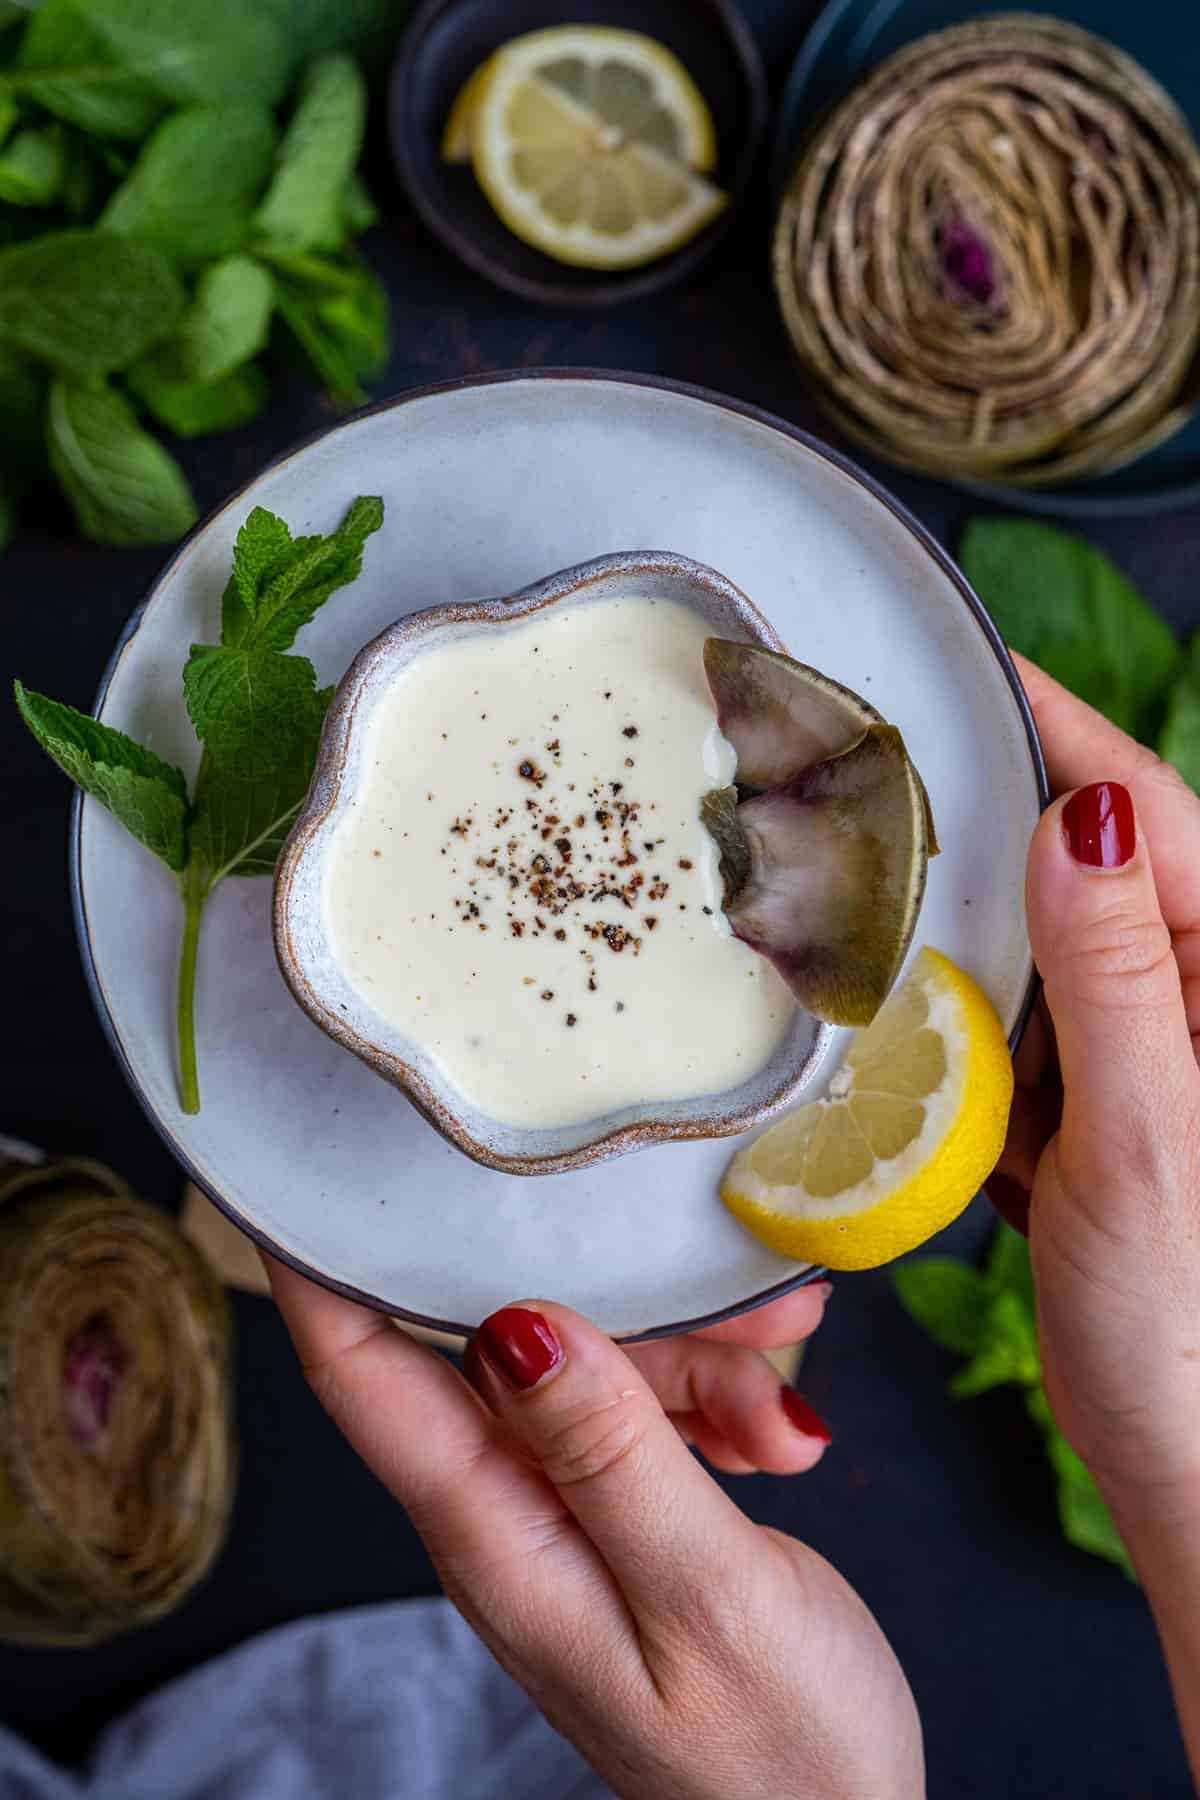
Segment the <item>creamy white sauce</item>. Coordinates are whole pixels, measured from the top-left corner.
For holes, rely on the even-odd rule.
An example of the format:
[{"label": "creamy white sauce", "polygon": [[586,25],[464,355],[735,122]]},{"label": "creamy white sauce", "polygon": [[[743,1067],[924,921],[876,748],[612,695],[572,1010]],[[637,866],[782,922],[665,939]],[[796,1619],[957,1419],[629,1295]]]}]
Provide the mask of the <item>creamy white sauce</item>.
[{"label": "creamy white sauce", "polygon": [[351,983],[381,1018],[429,1052],[455,1088],[488,1117],[514,1126],[551,1127],[590,1120],[636,1103],[699,1097],[739,1086],[767,1063],[794,1018],[794,999],[770,965],[732,936],[723,917],[717,852],[698,815],[702,794],[733,779],[735,753],[718,731],[701,661],[705,622],[675,603],[620,597],[546,612],[434,647],[415,658],[372,708],[356,789],[328,851],[323,899],[332,952]]}]

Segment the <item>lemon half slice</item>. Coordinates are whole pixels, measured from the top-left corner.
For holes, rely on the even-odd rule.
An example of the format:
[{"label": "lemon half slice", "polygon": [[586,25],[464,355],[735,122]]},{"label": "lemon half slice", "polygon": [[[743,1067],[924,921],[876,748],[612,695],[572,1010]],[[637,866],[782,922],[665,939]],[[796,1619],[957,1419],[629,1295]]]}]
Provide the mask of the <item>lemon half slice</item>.
[{"label": "lemon half slice", "polygon": [[519,37],[492,55],[474,97],[462,96],[456,136],[471,135],[474,173],[497,214],[517,237],[562,262],[600,270],[636,267],[681,246],[714,219],[729,202],[726,195],[694,171],[712,167],[715,150],[710,114],[689,76],[672,54],[641,34],[596,27],[562,27]]},{"label": "lemon half slice", "polygon": [[723,1180],[720,1197],[758,1239],[789,1257],[847,1271],[878,1266],[922,1244],[961,1213],[1000,1158],[1014,1085],[1004,1029],[990,1001],[967,974],[938,952],[926,947],[871,1025],[857,1033],[825,1099],[805,1106],[766,1132],[734,1159]]}]

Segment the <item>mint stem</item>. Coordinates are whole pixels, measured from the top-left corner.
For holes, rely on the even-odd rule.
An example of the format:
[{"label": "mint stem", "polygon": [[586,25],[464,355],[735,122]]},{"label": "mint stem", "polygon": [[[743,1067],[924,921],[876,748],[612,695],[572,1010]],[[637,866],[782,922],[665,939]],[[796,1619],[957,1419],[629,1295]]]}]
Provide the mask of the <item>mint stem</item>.
[{"label": "mint stem", "polygon": [[198,863],[193,860],[188,863],[181,880],[185,911],[178,984],[177,1017],[180,1093],[182,1107],[185,1114],[197,1114],[200,1108],[194,1021],[194,1000],[200,927],[206,895],[201,884],[201,871]]}]

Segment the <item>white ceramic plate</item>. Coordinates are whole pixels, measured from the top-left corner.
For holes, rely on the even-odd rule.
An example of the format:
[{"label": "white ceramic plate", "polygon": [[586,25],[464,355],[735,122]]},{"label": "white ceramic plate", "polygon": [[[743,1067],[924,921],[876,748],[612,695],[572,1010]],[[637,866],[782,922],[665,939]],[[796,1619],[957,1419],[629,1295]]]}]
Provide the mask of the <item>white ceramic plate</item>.
[{"label": "white ceramic plate", "polygon": [[[355,586],[336,595],[300,639],[324,683],[337,679],[362,644],[410,609],[516,590],[551,572],[616,549],[670,549],[716,567],[754,599],[798,657],[861,692],[900,728],[930,791],[943,854],[933,862],[917,935],[971,970],[1016,1032],[1027,1008],[1034,978],[1021,905],[1025,853],[1044,791],[1037,742],[1014,675],[982,608],[948,560],[898,506],[843,461],[786,425],[731,401],[638,377],[558,372],[490,376],[398,398],[334,427],[266,470],[194,532],[169,563],[117,648],[100,695],[100,715],[191,770],[198,749],[182,703],[180,672],[191,642],[214,640],[235,531],[256,503],[280,513],[296,531],[330,530],[355,494],[382,493],[387,517]],[[757,1245],[720,1207],[716,1182],[737,1141],[669,1144],[565,1175],[530,1179],[491,1172],[448,1146],[391,1087],[321,1033],[290,999],[273,959],[268,880],[226,881],[209,904],[202,938],[197,1020],[202,1112],[187,1118],[177,1104],[172,1013],[181,910],[173,878],[90,799],[78,807],[73,874],[81,945],[101,1017],[149,1116],[192,1176],[239,1225],[308,1273],[395,1313],[462,1332],[514,1297],[551,1296],[580,1308],[617,1336],[656,1334],[751,1305],[804,1279],[804,1270]],[[841,1055],[838,1033],[814,1091]]]}]

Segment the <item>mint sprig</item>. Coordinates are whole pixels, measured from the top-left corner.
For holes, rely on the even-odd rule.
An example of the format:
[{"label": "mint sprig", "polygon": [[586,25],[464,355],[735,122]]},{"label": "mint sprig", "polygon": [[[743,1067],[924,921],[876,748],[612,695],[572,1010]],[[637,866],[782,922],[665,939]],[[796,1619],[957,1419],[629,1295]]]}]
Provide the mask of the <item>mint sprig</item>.
[{"label": "mint sprig", "polygon": [[[43,0],[17,9],[0,0],[0,489],[0,548],[9,536],[26,491],[50,474],[60,482],[86,537],[123,545],[174,542],[195,515],[185,473],[145,424],[188,438],[240,427],[260,414],[268,400],[270,359],[280,347],[299,353],[341,407],[360,404],[390,358],[388,295],[354,244],[378,216],[356,170],[363,150],[368,88],[354,55],[393,43],[407,0],[209,0],[200,8],[169,0]],[[101,398],[93,407],[82,390],[102,380]],[[81,462],[72,440],[90,434]]]},{"label": "mint sprig", "polygon": [[1027,1241],[1005,1224],[999,1223],[986,1266],[982,1271],[954,1259],[927,1257],[900,1263],[893,1272],[894,1286],[905,1307],[941,1346],[968,1360],[949,1385],[955,1398],[969,1398],[1001,1385],[1015,1385],[1023,1391],[1028,1412],[1041,1431],[1056,1483],[1059,1518],[1064,1537],[1076,1547],[1111,1561],[1136,1580],[1133,1565],[1092,1476],[1056,1424],[1044,1391],[1037,1340],[1035,1294]]},{"label": "mint sprig", "polygon": [[183,772],[126,734],[15,683],[17,707],[36,740],[77,786],[106,806],[138,841],[178,876],[184,911],[177,999],[177,1028],[181,1105],[194,1114],[200,1105],[194,1026],[194,1002],[202,917],[210,894],[225,878],[269,875],[308,790],[331,689],[317,690],[315,668],[307,658],[287,653],[299,631],[336,589],[352,582],[361,571],[365,541],[383,522],[383,501],[359,497],[334,534],[294,539],[285,521],[257,507],[238,531],[218,644],[194,645],[182,676],[188,712],[204,750],[191,796]]}]

